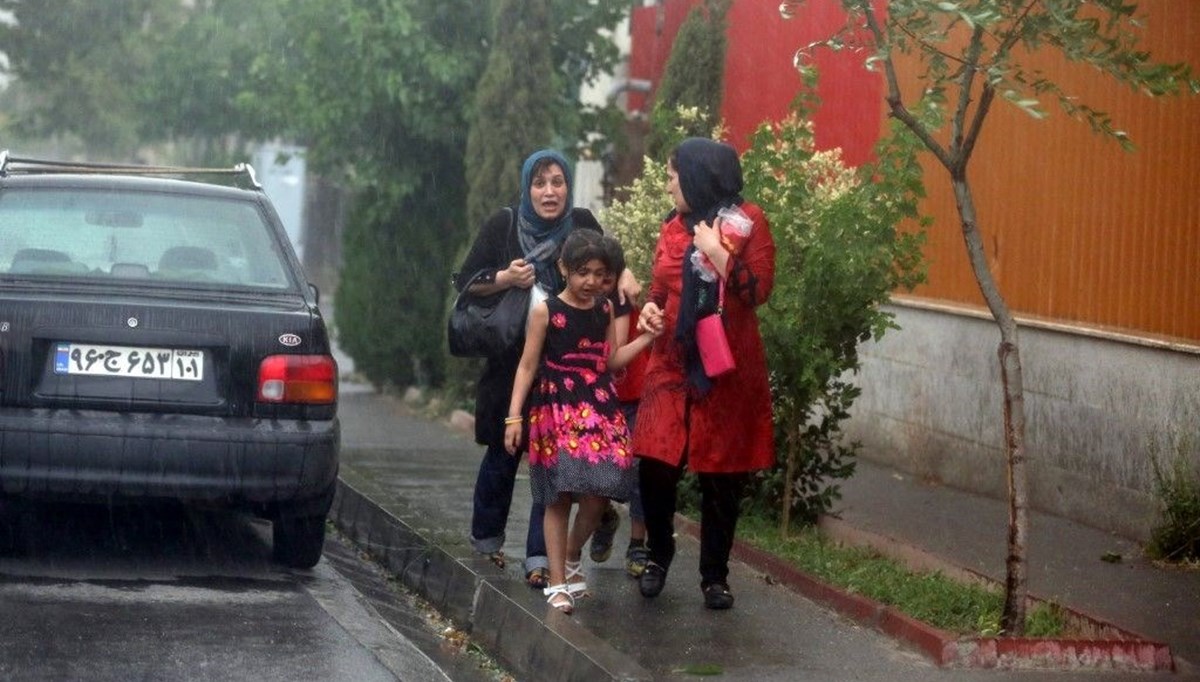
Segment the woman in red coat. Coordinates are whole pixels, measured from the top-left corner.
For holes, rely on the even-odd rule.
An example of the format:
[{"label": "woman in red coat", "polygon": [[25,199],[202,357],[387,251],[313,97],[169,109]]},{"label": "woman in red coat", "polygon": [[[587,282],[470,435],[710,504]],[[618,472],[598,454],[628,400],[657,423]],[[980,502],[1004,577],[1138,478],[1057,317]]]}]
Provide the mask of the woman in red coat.
[{"label": "woman in red coat", "polygon": [[[737,152],[728,145],[697,137],[682,142],[669,159],[667,188],[676,206],[663,223],[654,257],[650,295],[639,322],[646,330],[661,325],[664,332],[655,340],[645,372],[643,392],[631,446],[640,459],[640,489],[643,500],[651,561],[638,580],[642,596],[653,597],[661,592],[675,552],[673,520],[676,509],[676,487],[685,466],[698,475],[702,497],[700,574],[705,606],[724,610],[734,603],[727,581],[729,558],[743,490],[751,472],[770,467],[774,461],[772,414],[766,363],[755,308],[766,301],[773,288],[775,247],[763,210],[741,198],[742,176]],[[717,310],[720,284],[724,286],[724,325],[737,368],[712,380],[705,374],[695,342],[696,320]],[[753,223],[747,235],[723,229],[717,212],[736,206]],[[695,250],[703,254],[718,276],[707,282],[693,264]]]}]

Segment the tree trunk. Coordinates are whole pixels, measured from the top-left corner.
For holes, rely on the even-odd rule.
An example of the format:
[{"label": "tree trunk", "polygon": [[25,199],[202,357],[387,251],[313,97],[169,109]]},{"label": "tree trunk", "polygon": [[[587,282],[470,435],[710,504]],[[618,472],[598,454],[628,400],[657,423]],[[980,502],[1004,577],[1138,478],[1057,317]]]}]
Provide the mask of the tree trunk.
[{"label": "tree trunk", "polygon": [[[793,429],[789,429],[786,447],[787,456],[782,503],[780,530],[780,536],[785,539],[789,536],[790,512],[793,496],[795,462],[800,439],[793,431]],[[801,427],[797,426],[796,431]]]},{"label": "tree trunk", "polygon": [[1006,561],[1005,602],[1001,620],[1001,628],[1006,636],[1021,636],[1024,632],[1027,585],[1027,475],[1025,465],[1025,418],[1023,396],[1023,372],[1020,360],[1017,325],[996,284],[987,262],[970,186],[963,171],[954,175],[952,181],[964,237],[973,271],[986,302],[999,328],[1001,337],[998,352],[1003,389],[1004,426],[1009,512],[1008,539]]}]

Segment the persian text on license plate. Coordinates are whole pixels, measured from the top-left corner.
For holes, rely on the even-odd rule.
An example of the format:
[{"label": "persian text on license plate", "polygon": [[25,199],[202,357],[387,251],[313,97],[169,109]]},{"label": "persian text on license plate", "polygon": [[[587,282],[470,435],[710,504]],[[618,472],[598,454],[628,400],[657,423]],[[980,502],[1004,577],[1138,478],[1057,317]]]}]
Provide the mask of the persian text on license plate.
[{"label": "persian text on license plate", "polygon": [[199,350],[189,350],[66,343],[56,343],[54,370],[56,374],[108,376],[199,381],[203,378],[203,352]]}]

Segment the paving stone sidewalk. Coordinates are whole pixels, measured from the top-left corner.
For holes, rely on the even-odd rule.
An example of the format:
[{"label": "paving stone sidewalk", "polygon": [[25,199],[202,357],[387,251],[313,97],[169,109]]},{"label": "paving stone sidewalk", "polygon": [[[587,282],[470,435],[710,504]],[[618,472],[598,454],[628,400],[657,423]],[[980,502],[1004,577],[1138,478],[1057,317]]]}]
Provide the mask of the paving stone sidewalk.
[{"label": "paving stone sidewalk", "polygon": [[[698,673],[718,673],[721,680],[1056,680],[1087,675],[1089,679],[1128,679],[1128,673],[1013,672],[938,668],[903,644],[860,626],[770,580],[760,569],[736,562],[730,581],[738,602],[730,612],[712,612],[702,608],[695,540],[681,534],[679,555],[662,596],[645,601],[624,573],[620,550],[627,541],[628,522],[623,522],[612,559],[600,566],[584,559],[594,596],[581,602],[573,616],[566,617],[547,608],[542,595],[526,587],[520,569],[529,500],[528,480],[518,479],[505,551],[513,561],[502,571],[472,552],[466,541],[475,473],[482,451],[459,429],[412,414],[398,399],[349,385],[342,395],[343,445],[342,486],[333,516],[347,534],[443,611],[471,629],[473,638],[501,660],[520,680],[652,680],[691,679]],[[863,485],[847,486],[846,519],[868,525],[871,498],[913,484],[867,466]],[[924,520],[908,518],[910,532],[917,523],[947,522],[936,510],[937,489],[923,503],[896,501],[925,511]],[[1200,574],[1172,576],[1179,598],[1196,604]],[[1186,650],[1187,634],[1164,622],[1158,632],[1113,620],[1149,636],[1179,636],[1168,643]],[[953,549],[956,541],[949,530],[917,533]],[[1138,582],[1124,586],[1145,595],[1153,585],[1138,571]],[[990,556],[987,529],[977,529],[979,552]],[[888,518],[899,513],[881,500],[877,513]],[[1193,678],[1190,667],[1173,679]],[[968,495],[963,505],[978,504]],[[875,531],[893,530],[876,524]]]}]

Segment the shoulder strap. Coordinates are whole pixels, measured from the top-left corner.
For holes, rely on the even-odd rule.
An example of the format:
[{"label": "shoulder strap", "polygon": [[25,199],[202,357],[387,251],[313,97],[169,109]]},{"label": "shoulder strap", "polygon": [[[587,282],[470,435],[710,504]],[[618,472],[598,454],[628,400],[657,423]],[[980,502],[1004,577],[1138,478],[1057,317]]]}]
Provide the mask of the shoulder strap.
[{"label": "shoulder strap", "polygon": [[515,239],[519,245],[519,240],[517,236],[517,215],[515,210],[510,206],[506,206],[505,209],[510,215],[510,227],[506,243],[506,250],[509,256],[510,263],[514,258],[511,249],[511,245]]}]

